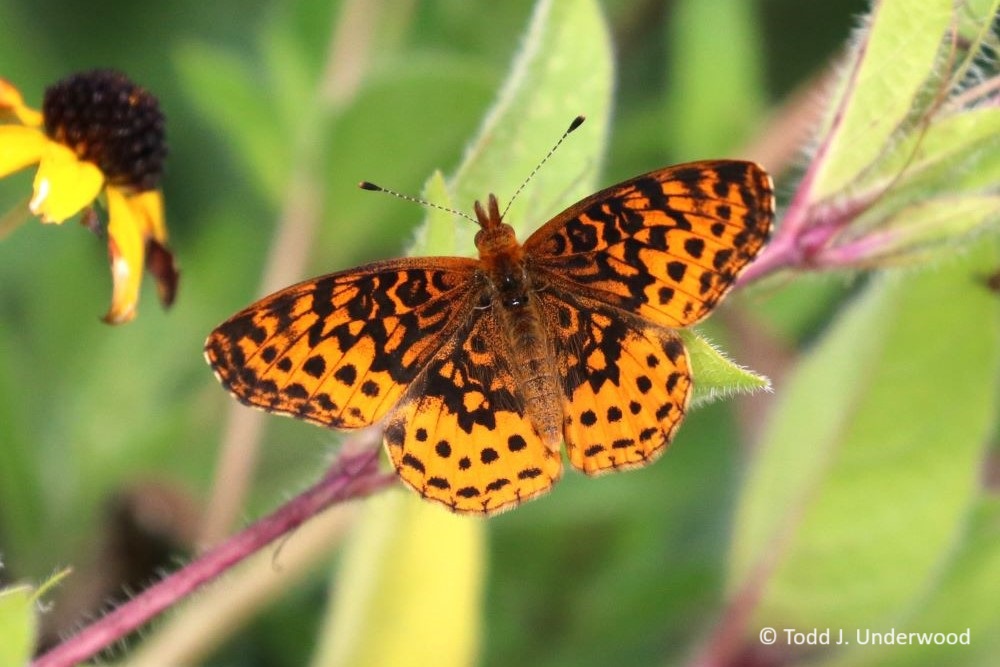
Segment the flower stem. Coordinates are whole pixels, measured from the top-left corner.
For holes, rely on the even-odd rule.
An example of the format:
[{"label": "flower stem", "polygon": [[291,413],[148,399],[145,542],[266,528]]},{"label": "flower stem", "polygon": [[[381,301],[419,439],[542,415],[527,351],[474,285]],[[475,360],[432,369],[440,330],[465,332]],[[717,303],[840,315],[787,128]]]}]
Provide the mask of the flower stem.
[{"label": "flower stem", "polygon": [[394,473],[381,473],[378,469],[378,448],[368,447],[361,451],[346,449],[319,482],[278,509],[137,596],[38,658],[32,667],[60,667],[78,664],[119,641],[169,607],[278,538],[289,533],[304,522],[332,505],[346,500],[364,497],[392,485],[397,479]]}]

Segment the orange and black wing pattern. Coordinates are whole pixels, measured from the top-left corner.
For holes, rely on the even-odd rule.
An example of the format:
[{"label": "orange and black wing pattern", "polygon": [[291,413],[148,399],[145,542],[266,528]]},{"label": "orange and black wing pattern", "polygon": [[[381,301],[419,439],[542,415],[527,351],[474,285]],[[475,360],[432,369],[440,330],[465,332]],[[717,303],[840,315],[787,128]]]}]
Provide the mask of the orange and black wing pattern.
[{"label": "orange and black wing pattern", "polygon": [[588,296],[663,326],[677,329],[703,320],[732,287],[741,270],[757,255],[769,236],[774,210],[773,184],[764,169],[751,162],[721,160],[694,162],[654,171],[603,190],[570,207],[531,235],[524,248],[543,279],[563,291]]},{"label": "orange and black wing pattern", "polygon": [[385,427],[385,443],[390,457],[401,478],[424,497],[441,503],[459,513],[490,514],[507,509],[547,491],[561,475],[562,463],[559,447],[549,448],[534,428],[530,414],[532,406],[528,406],[513,373],[514,360],[493,308],[474,309],[452,340],[441,349],[389,416]]},{"label": "orange and black wing pattern", "polygon": [[394,406],[428,362],[453,335],[471,308],[476,261],[459,258],[394,259],[299,283],[256,302],[217,327],[206,340],[205,355],[223,385],[243,403],[330,427],[350,429],[374,424]]},{"label": "orange and black wing pattern", "polygon": [[563,434],[568,457],[573,466],[590,475],[647,465],[665,450],[684,417],[690,398],[692,379],[687,353],[677,333],[590,298],[562,292],[553,287],[540,293],[548,328],[552,335],[556,366],[562,391]]},{"label": "orange and black wing pattern", "polygon": [[[675,329],[699,322],[717,305],[767,240],[774,212],[772,181],[757,164],[736,161],[703,161],[654,171],[596,193],[564,211],[531,235],[522,248],[513,242],[489,259],[421,258],[381,262],[303,282],[258,301],[214,329],[206,344],[206,356],[222,383],[244,403],[330,427],[354,429],[381,421],[388,454],[403,481],[424,496],[461,513],[493,514],[547,491],[561,475],[560,428],[571,464],[589,475],[644,465],[664,451],[685,416],[693,382],[688,355]],[[501,310],[524,306],[526,298],[511,306],[496,298],[497,283],[530,279],[536,314]],[[491,218],[479,217],[482,228],[501,229],[501,217],[493,197]],[[524,358],[531,358],[543,372],[525,375]]]},{"label": "orange and black wing pattern", "polygon": [[708,315],[733,285],[740,271],[755,257],[769,236],[774,207],[770,176],[754,163],[733,161],[706,161],[671,167],[640,176],[597,193],[572,206],[534,233],[524,248],[541,285],[538,294],[544,309],[562,389],[563,435],[571,464],[590,475],[645,465],[661,453],[670,442],[688,407],[693,382],[688,354],[674,329],[694,324]]}]

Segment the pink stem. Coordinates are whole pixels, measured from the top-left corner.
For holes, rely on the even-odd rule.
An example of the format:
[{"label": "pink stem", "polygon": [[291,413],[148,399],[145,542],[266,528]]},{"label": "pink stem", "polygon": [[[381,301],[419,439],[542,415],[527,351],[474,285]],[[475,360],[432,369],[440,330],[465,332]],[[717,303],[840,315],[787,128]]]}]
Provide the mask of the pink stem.
[{"label": "pink stem", "polygon": [[[737,277],[736,286],[742,286],[783,269],[811,270],[855,265],[866,256],[862,253],[872,250],[865,243],[854,243],[846,252],[829,248],[831,240],[878,198],[880,193],[862,193],[852,199],[846,199],[835,206],[811,204],[796,195],[774,237],[757,258]],[[871,247],[876,248],[884,241],[881,237],[869,240]],[[802,192],[804,186],[800,186],[797,192]]]},{"label": "pink stem", "polygon": [[852,242],[839,246],[825,249],[817,255],[816,262],[819,267],[826,268],[831,268],[847,266],[861,266],[866,260],[870,262],[877,258],[880,253],[885,253],[891,246],[894,234],[886,232],[876,232],[867,235]]},{"label": "pink stem", "polygon": [[[844,93],[836,110],[823,140],[813,155],[811,161],[796,190],[774,237],[758,258],[739,275],[736,284],[739,287],[782,269],[795,267],[807,269],[810,261],[810,247],[803,243],[802,239],[812,223],[815,213],[812,188],[819,170],[824,164],[826,156],[843,120],[850,94]],[[868,42],[862,42],[858,47],[859,51],[854,57],[854,67],[849,76],[848,91],[855,84]],[[826,237],[827,241],[834,233],[832,228]]]},{"label": "pink stem", "polygon": [[66,667],[80,663],[123,638],[181,599],[215,578],[239,562],[259,551],[276,539],[290,532],[307,520],[336,503],[369,495],[396,482],[395,473],[378,473],[378,448],[367,448],[350,454],[343,453],[319,482],[278,509],[145,591],[35,660],[32,667]]}]

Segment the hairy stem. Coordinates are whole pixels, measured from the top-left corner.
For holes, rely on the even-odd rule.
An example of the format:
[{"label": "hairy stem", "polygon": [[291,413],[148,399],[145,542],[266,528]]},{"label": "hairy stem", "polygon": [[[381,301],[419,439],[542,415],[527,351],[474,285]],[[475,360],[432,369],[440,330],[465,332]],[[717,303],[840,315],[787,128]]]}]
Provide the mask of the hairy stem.
[{"label": "hairy stem", "polygon": [[40,657],[33,663],[34,667],[61,667],[79,664],[119,641],[166,609],[237,564],[332,505],[351,499],[362,498],[396,483],[396,474],[378,472],[378,448],[367,447],[360,451],[346,449],[319,482],[272,513],[153,586]]}]

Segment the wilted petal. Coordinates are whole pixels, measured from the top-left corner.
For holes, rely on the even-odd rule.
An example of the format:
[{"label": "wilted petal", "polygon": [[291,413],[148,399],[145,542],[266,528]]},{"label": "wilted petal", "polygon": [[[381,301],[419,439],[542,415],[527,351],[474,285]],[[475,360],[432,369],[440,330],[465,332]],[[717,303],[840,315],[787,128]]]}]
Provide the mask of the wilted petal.
[{"label": "wilted petal", "polygon": [[30,165],[40,162],[49,142],[44,133],[37,129],[18,125],[0,125],[0,178],[4,177]]},{"label": "wilted petal", "polygon": [[106,189],[109,215],[108,234],[109,256],[113,281],[113,291],[111,307],[103,320],[111,324],[119,324],[129,321],[135,316],[144,261],[144,251],[145,241],[140,230],[140,223],[125,194],[113,186]]},{"label": "wilted petal", "polygon": [[146,267],[155,278],[159,297],[164,307],[172,306],[175,298],[179,277],[172,252],[165,246],[160,243],[155,239],[149,238],[146,245]]},{"label": "wilted petal", "polygon": [[34,183],[34,195],[29,205],[30,210],[45,222],[60,223],[77,213],[94,200],[99,193],[104,183],[104,176],[97,166],[88,162],[80,161],[70,149],[60,144],[49,142],[44,152]]}]

